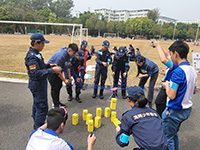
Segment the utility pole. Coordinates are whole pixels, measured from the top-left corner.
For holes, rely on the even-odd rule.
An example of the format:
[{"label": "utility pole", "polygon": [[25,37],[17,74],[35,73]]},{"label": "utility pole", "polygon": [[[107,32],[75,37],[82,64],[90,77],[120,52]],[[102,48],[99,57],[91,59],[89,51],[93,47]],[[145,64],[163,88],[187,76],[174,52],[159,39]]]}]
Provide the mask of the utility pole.
[{"label": "utility pole", "polygon": [[198,25],[196,35],[195,42],[197,42],[199,29],[200,25],[200,23],[198,23]]},{"label": "utility pole", "polygon": [[175,22],[174,25],[173,38],[172,40],[174,41],[175,32],[176,28],[177,22]]}]

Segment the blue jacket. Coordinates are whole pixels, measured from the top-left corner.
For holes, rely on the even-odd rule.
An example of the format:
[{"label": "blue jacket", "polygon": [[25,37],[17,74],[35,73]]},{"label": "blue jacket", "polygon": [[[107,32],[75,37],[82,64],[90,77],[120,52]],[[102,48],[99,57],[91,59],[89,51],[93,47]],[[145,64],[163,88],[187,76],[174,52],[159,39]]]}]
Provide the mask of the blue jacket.
[{"label": "blue jacket", "polygon": [[[75,56],[72,58],[71,66],[70,70],[71,68],[71,74],[76,80],[76,78],[80,78],[81,77],[83,80],[84,76],[84,60],[79,61]],[[79,74],[79,69],[78,68],[80,65],[80,76]]]},{"label": "blue jacket", "polygon": [[148,74],[148,76],[152,76],[157,73],[158,73],[159,69],[157,65],[158,64],[156,64],[152,61],[147,58],[145,58],[145,61],[143,65],[142,66],[138,66],[138,75],[139,73],[144,74]]},{"label": "blue jacket", "polygon": [[62,47],[64,48],[60,48],[60,51],[56,52],[49,60],[47,64],[57,64],[59,66],[65,71],[68,69],[66,68],[70,68],[71,60],[72,62],[72,57],[70,57],[67,51],[67,47]]},{"label": "blue jacket", "polygon": [[50,73],[54,73],[54,72],[50,66],[50,65],[45,64],[44,61],[44,60],[42,56],[39,52],[39,51],[35,49],[34,50],[31,46],[25,58],[25,63],[28,73],[29,79],[38,81],[41,80],[46,80],[48,74]]},{"label": "blue jacket", "polygon": [[108,50],[105,51],[102,49],[98,51],[97,54],[97,58],[95,60],[97,63],[97,65],[103,66],[102,62],[109,62],[111,65],[112,61],[111,54]]},{"label": "blue jacket", "polygon": [[135,141],[140,148],[144,148],[144,150],[166,150],[168,143],[167,145],[167,140],[164,134],[162,126],[162,120],[158,114],[157,115],[156,111],[148,107],[141,108],[138,104],[135,104],[132,109],[124,113],[122,117],[121,124],[121,128],[116,137],[116,142],[122,147],[127,146],[129,143],[129,137],[132,133],[132,135]]},{"label": "blue jacket", "polygon": [[114,60],[112,64],[112,70],[113,72],[118,71],[125,71],[121,73],[128,72],[130,68],[129,63],[129,59],[127,55],[129,55],[125,53],[123,57],[121,57],[117,54],[114,55]]}]

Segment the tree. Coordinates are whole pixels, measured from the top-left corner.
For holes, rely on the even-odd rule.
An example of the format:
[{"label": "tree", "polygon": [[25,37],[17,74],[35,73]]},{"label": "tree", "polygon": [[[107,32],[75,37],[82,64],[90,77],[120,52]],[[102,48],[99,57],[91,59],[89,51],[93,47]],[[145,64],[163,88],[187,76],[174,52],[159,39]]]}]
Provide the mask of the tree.
[{"label": "tree", "polygon": [[161,27],[162,29],[161,25],[157,24],[155,24],[152,29],[152,33],[155,38],[160,38],[161,35],[162,37],[161,31]]},{"label": "tree", "polygon": [[128,37],[132,32],[131,23],[127,23],[129,24],[126,24],[125,28],[125,32],[127,36]]},{"label": "tree", "polygon": [[113,33],[115,29],[115,22],[113,21],[109,21],[106,25],[106,31],[109,32]]},{"label": "tree", "polygon": [[[56,21],[56,15],[54,13],[50,13],[48,22],[51,23],[55,23]],[[54,32],[55,26],[52,26],[52,32],[54,35]]]},{"label": "tree", "polygon": [[89,30],[94,30],[97,22],[98,21],[98,17],[96,16],[91,16],[86,22],[86,26],[88,29]]},{"label": "tree", "polygon": [[105,22],[100,20],[98,20],[96,24],[95,29],[99,30],[98,31],[98,36],[100,36],[100,31],[104,30],[105,28]]},{"label": "tree", "polygon": [[160,9],[156,8],[155,9],[148,11],[147,16],[148,18],[153,20],[155,23],[158,19],[160,14],[159,11],[159,10]]},{"label": "tree", "polygon": [[52,11],[52,12],[56,14],[57,18],[60,17],[71,17],[71,13],[70,15],[72,7],[74,7],[73,1],[71,0],[52,0],[52,2],[50,4],[50,8]]},{"label": "tree", "polygon": [[80,14],[80,18],[81,22],[85,28],[85,24],[86,22],[90,17],[95,15],[95,14],[90,12],[90,11],[85,12],[87,11],[83,12],[85,13]]},{"label": "tree", "polygon": [[123,21],[117,22],[116,20],[115,25],[115,33],[116,31],[118,38],[119,36],[119,34],[123,33],[123,26],[124,22]]}]

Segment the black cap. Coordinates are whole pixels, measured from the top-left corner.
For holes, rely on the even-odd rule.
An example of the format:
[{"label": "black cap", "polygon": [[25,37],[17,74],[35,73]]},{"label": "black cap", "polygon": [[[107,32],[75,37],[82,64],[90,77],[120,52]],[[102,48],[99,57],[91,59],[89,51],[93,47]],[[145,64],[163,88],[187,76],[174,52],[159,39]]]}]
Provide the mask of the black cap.
[{"label": "black cap", "polygon": [[44,36],[42,35],[44,34],[38,33],[34,33],[31,37],[30,39],[35,42],[36,41],[37,42],[50,43],[50,41],[45,40]]}]

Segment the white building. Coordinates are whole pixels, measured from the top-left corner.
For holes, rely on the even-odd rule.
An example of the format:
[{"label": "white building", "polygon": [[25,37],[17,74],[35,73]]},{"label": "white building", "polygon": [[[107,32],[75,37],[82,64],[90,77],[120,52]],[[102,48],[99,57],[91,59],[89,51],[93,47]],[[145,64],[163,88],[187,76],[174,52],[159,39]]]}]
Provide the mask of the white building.
[{"label": "white building", "polygon": [[125,21],[130,18],[130,19],[138,17],[147,17],[147,12],[148,14],[149,9],[137,10],[119,10],[103,9],[95,9],[94,11],[96,12],[94,13],[104,16],[104,18],[108,21]]},{"label": "white building", "polygon": [[196,20],[192,20],[182,22],[185,23],[192,24],[192,23],[196,24],[200,24],[200,19]]},{"label": "white building", "polygon": [[178,20],[171,18],[163,16],[159,16],[158,20],[158,24],[162,24],[161,25],[164,23],[176,23]]},{"label": "white building", "polygon": [[[147,17],[147,13],[151,10],[147,9],[135,10],[114,10],[108,9],[102,8],[104,9],[96,9],[94,10],[96,14],[99,14],[99,18],[102,18],[102,16],[108,21],[125,21],[130,18],[130,19],[138,17]],[[168,17],[160,16],[158,20],[159,25],[160,24],[172,22],[173,23],[178,22],[176,21],[178,20],[174,19]]]}]

